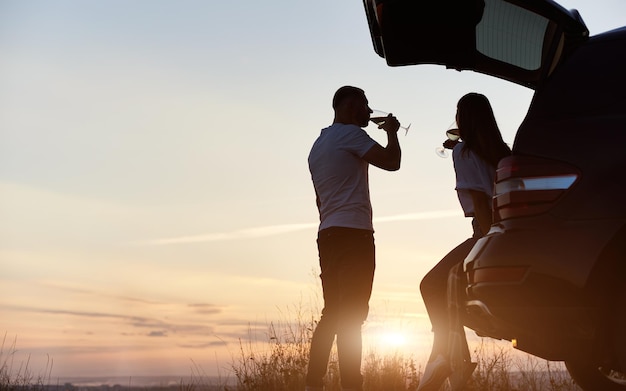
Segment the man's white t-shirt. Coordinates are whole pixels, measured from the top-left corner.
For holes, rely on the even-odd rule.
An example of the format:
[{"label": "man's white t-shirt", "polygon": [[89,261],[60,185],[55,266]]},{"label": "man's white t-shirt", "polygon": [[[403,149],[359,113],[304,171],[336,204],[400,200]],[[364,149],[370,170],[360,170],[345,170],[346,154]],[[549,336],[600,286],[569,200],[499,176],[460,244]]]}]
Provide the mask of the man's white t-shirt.
[{"label": "man's white t-shirt", "polygon": [[466,217],[474,216],[474,206],[469,190],[481,191],[491,198],[494,192],[495,168],[491,166],[487,163],[474,152],[470,150],[466,151],[463,150],[463,143],[459,142],[453,149],[453,154],[454,166],[456,177],[456,188],[458,197]]},{"label": "man's white t-shirt", "polygon": [[356,125],[336,123],[322,130],[311,150],[308,159],[309,168],[316,193],[319,198],[320,230],[331,227],[343,227],[364,229],[373,231],[372,216],[372,210],[369,193],[368,172],[369,163],[362,158],[365,153],[377,143],[362,129]]}]

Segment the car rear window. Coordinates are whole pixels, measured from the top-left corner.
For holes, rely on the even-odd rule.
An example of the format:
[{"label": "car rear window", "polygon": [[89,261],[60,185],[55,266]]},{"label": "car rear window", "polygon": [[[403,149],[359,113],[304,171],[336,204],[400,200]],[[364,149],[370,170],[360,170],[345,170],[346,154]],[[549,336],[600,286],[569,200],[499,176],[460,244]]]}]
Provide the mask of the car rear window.
[{"label": "car rear window", "polygon": [[485,0],[485,7],[482,19],[476,28],[476,49],[485,56],[527,70],[533,71],[541,68],[543,48],[548,29],[549,19],[512,4],[501,0]]}]

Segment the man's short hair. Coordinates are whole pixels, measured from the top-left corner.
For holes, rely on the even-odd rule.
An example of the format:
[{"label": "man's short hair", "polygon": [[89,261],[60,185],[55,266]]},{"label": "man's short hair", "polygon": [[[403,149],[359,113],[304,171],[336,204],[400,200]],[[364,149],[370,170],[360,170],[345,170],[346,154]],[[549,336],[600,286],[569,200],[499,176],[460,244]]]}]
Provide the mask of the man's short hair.
[{"label": "man's short hair", "polygon": [[346,101],[353,98],[360,98],[366,96],[363,90],[359,88],[351,86],[343,86],[338,89],[333,97],[332,106],[335,110],[342,104]]}]

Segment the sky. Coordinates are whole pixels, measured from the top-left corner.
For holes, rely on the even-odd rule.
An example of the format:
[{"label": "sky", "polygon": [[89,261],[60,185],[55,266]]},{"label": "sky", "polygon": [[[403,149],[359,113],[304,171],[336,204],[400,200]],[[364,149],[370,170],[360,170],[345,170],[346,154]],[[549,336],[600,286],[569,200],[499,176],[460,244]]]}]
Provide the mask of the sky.
[{"label": "sky", "polygon": [[[363,87],[373,108],[394,113],[411,130],[400,138],[403,154],[402,169],[393,173],[369,169],[377,248],[377,268],[369,318],[363,329],[367,345],[375,349],[395,348],[425,358],[431,343],[430,326],[418,288],[422,276],[448,251],[471,234],[470,223],[463,217],[455,195],[452,162],[434,154],[455,114],[458,98],[472,90],[489,96],[505,141],[511,144],[530,103],[532,90],[475,72],[459,72],[432,65],[391,68],[374,53],[361,1],[254,1],[74,0],[42,1],[0,0],[0,313],[1,360],[11,357],[15,367],[25,362],[36,375],[52,367],[52,376],[93,376],[188,375],[195,366],[207,374],[226,374],[240,356],[240,343],[266,350],[269,325],[316,318],[321,305],[315,240],[318,218],[306,157],[320,130],[332,122],[331,96],[342,84]],[[624,0],[559,0],[562,6],[579,10],[593,35],[626,24]],[[382,131],[368,126],[368,133],[384,144]]]}]

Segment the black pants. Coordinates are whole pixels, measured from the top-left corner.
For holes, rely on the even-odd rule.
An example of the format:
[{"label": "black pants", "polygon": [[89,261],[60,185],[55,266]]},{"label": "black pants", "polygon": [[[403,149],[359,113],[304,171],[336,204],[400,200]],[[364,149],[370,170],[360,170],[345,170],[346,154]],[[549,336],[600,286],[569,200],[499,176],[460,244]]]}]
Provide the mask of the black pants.
[{"label": "black pants", "polygon": [[308,386],[321,387],[326,373],[331,349],[336,335],[337,338],[337,352],[342,388],[360,390],[362,386],[361,364],[362,350],[361,326],[367,318],[375,268],[375,249],[373,232],[366,230],[334,227],[320,231],[318,238],[318,246],[324,302],[323,314],[313,334],[306,382]]}]

